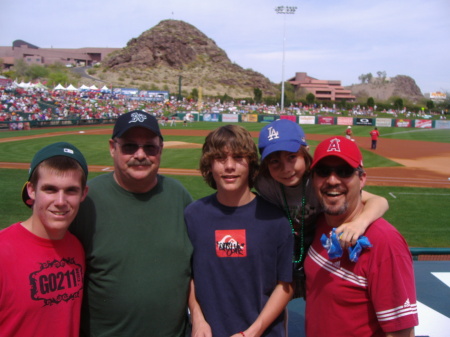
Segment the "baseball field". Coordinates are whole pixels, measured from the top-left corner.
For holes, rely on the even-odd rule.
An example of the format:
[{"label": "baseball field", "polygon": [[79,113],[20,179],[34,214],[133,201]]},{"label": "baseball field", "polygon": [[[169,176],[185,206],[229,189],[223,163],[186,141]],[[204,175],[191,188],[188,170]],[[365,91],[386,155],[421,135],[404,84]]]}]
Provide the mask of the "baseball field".
[{"label": "baseball field", "polygon": [[[390,222],[404,235],[410,247],[450,248],[450,130],[444,129],[384,128],[379,128],[381,136],[376,150],[370,150],[369,131],[373,128],[365,126],[353,126],[353,135],[364,156],[364,163],[368,176],[368,186],[364,189],[387,198],[390,208],[384,217]],[[108,143],[112,130],[112,125],[103,126],[34,129],[30,130],[0,132],[0,215],[0,228],[4,228],[15,222],[25,220],[30,214],[30,210],[21,202],[21,189],[27,178],[27,170],[34,153],[42,147],[52,142],[65,141],[73,143],[84,153],[89,165],[89,178],[112,170],[112,162],[108,149]],[[160,172],[180,180],[196,199],[214,192],[203,181],[197,169],[203,141],[208,132],[225,123],[197,122],[185,127],[180,123],[173,127],[166,126],[161,128],[164,139],[164,149]],[[318,142],[332,135],[344,135],[345,126],[303,125],[312,154]],[[262,124],[252,123],[240,123],[252,133],[256,142]]]}]

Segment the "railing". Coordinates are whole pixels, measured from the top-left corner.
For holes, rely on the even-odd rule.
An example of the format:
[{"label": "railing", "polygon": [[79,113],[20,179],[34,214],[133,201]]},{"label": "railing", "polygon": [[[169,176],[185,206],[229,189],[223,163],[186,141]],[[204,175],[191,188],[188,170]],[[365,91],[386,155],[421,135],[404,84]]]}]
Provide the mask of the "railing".
[{"label": "railing", "polygon": [[100,119],[72,119],[50,120],[43,120],[21,121],[6,121],[0,122],[0,130],[28,130],[31,128],[56,127],[67,126],[74,126],[93,125],[110,124],[114,124],[116,119],[114,118],[104,118]]},{"label": "railing", "polygon": [[411,247],[410,250],[413,257],[413,260],[417,261],[426,260],[435,260],[437,261],[442,260],[450,260],[450,248],[431,248],[415,247]]}]

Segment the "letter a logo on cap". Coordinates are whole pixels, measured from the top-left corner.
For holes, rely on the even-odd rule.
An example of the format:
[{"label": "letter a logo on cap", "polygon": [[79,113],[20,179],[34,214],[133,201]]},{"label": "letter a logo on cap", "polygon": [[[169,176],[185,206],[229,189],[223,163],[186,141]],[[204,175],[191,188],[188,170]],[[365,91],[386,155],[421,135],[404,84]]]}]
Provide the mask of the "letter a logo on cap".
[{"label": "letter a logo on cap", "polygon": [[269,141],[274,139],[278,139],[279,138],[279,134],[278,131],[277,131],[272,127],[271,126],[268,130],[268,137]]},{"label": "letter a logo on cap", "polygon": [[327,152],[333,152],[333,151],[337,152],[341,152],[340,145],[340,140],[336,138],[334,138],[330,140],[329,148],[328,146]]},{"label": "letter a logo on cap", "polygon": [[139,122],[143,122],[148,118],[144,115],[136,112],[131,114],[132,119],[128,122],[130,123]]}]

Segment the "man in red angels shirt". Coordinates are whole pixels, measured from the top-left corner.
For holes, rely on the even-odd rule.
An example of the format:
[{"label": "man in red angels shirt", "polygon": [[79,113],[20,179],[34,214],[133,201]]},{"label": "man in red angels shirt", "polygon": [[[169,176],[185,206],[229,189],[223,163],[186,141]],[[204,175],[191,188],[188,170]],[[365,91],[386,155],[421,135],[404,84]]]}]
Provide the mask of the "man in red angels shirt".
[{"label": "man in red angels shirt", "polygon": [[414,326],[418,325],[418,319],[412,258],[406,242],[399,232],[382,217],[375,221],[368,227],[365,235],[372,246],[362,250],[356,262],[352,262],[347,251],[343,251],[341,256],[333,259],[329,257],[329,242],[330,231],[345,222],[349,222],[362,211],[361,191],[366,181],[366,174],[363,168],[362,155],[356,144],[344,137],[336,136],[327,139],[320,143],[316,149],[311,167],[313,174],[313,185],[323,209],[323,213],[318,220],[315,236],[305,261],[306,283],[306,336],[369,336],[414,337]]}]

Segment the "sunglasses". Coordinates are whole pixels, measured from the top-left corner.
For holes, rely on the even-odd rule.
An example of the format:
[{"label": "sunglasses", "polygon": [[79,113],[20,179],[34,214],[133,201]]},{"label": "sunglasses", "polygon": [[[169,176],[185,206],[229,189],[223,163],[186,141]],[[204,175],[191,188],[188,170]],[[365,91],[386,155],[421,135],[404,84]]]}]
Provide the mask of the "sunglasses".
[{"label": "sunglasses", "polygon": [[358,170],[348,165],[333,167],[323,165],[319,165],[314,168],[314,173],[323,178],[329,177],[333,172],[340,178],[349,178]]},{"label": "sunglasses", "polygon": [[140,145],[135,143],[124,143],[122,144],[115,140],[115,144],[116,143],[120,146],[121,150],[122,153],[126,155],[131,155],[135,153],[141,148],[142,148],[146,155],[149,156],[154,156],[160,153],[160,147],[155,145],[149,144]]}]

